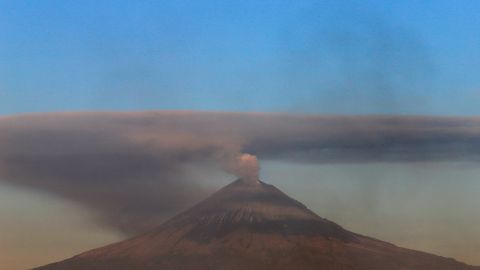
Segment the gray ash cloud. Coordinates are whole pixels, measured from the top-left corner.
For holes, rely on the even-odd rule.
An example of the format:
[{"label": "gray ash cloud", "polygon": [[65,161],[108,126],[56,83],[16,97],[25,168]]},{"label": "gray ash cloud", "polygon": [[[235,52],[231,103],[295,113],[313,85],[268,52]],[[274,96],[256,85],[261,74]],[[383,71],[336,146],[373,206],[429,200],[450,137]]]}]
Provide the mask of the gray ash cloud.
[{"label": "gray ash cloud", "polygon": [[243,153],[255,155],[260,159],[283,160],[312,163],[365,162],[404,162],[461,160],[478,161],[480,156],[480,118],[444,117],[358,116],[318,116],[258,113],[194,112],[176,112],[161,111],[130,113],[54,113],[0,117],[0,179],[8,183],[51,193],[87,206],[99,214],[99,220],[128,233],[134,233],[148,229],[211,192],[210,188],[185,173],[188,166],[193,164],[231,171],[231,164]]}]

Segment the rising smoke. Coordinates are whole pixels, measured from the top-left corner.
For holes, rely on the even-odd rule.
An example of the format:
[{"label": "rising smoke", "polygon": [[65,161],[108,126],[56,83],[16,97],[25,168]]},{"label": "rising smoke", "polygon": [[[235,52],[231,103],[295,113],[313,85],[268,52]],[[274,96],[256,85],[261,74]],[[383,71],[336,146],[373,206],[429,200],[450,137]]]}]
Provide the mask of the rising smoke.
[{"label": "rising smoke", "polygon": [[60,113],[13,116],[0,118],[0,179],[8,183],[51,193],[82,204],[98,212],[100,221],[129,233],[135,233],[152,227],[180,210],[186,208],[213,190],[186,173],[189,165],[207,166],[209,170],[225,170],[240,177],[257,178],[259,170],[256,158],[314,163],[363,162],[405,162],[451,160],[480,160],[480,119],[475,118],[364,116],[305,116],[284,114],[199,112],[166,112],[125,113]]},{"label": "rising smoke", "polygon": [[232,164],[229,167],[229,171],[230,171],[237,176],[247,181],[257,182],[259,179],[259,173],[260,169],[258,161],[256,156],[249,154],[240,154],[234,159]]}]

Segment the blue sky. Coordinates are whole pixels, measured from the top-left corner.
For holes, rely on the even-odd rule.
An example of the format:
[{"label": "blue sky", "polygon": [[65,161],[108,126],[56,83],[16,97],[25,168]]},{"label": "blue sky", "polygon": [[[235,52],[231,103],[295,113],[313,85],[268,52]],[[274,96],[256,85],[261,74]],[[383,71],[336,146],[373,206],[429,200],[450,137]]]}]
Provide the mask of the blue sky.
[{"label": "blue sky", "polygon": [[242,111],[271,111],[336,114],[406,114],[473,115],[480,113],[480,30],[480,1],[370,1],[73,1],[0,1],[0,114],[54,111],[182,109]]},{"label": "blue sky", "polygon": [[[156,1],[44,0],[40,1],[0,0],[0,116],[20,113],[62,111],[133,111],[175,109],[198,110],[283,112],[325,114],[379,114],[480,115],[480,0],[327,0],[323,1],[291,0]],[[479,264],[480,220],[475,211],[480,189],[478,164],[442,163],[406,163],[324,164],[319,166],[269,161],[262,161],[262,178],[278,186],[322,215],[355,231],[401,245]],[[10,269],[24,269],[55,261],[122,238],[116,231],[100,227],[85,209],[52,195],[9,186],[0,178],[0,235],[5,236],[0,243],[0,265]],[[215,178],[205,173],[207,180],[225,179],[223,174]],[[373,186],[376,196],[368,192]]]}]

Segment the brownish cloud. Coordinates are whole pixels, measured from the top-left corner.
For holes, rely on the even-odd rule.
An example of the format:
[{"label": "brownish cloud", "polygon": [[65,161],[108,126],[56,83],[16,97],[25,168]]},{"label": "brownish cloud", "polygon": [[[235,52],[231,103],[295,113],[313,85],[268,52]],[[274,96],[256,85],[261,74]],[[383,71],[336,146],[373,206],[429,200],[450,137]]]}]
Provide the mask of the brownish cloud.
[{"label": "brownish cloud", "polygon": [[131,113],[55,113],[12,116],[0,118],[0,179],[15,184],[52,193],[83,204],[98,212],[102,221],[129,233],[140,231],[151,227],[172,214],[188,206],[210,191],[204,185],[185,175],[185,167],[192,164],[212,164],[213,168],[237,171],[239,175],[257,173],[253,155],[232,167],[242,153],[255,155],[262,159],[281,159],[299,162],[343,162],[400,161],[405,162],[451,160],[478,160],[480,156],[480,119],[474,118],[375,116],[316,116],[258,113],[188,112],[162,111]]}]

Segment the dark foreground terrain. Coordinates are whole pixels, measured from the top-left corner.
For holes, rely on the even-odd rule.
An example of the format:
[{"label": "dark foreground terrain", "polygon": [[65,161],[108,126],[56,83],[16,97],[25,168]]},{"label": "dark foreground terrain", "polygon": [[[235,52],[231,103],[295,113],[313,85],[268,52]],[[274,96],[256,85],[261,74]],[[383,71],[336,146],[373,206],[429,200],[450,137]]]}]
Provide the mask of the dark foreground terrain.
[{"label": "dark foreground terrain", "polygon": [[273,186],[256,180],[244,180],[240,179],[220,190],[204,201],[168,221],[153,231],[125,241],[89,251],[66,260],[37,268],[36,270],[201,270],[239,270],[294,269],[305,270],[316,269],[347,270],[472,270],[480,268],[464,264],[454,260],[403,248],[381,241],[349,232],[338,225],[320,217],[295,200],[289,197]]}]

